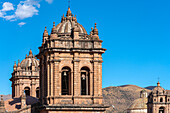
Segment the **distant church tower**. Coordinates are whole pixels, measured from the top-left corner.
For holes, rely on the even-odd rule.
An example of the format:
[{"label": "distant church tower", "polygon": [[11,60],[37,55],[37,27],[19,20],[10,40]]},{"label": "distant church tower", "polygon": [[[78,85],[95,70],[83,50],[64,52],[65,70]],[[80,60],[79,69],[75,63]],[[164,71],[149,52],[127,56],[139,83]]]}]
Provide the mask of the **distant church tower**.
[{"label": "distant church tower", "polygon": [[39,67],[39,62],[33,55],[31,50],[30,49],[28,57],[26,54],[26,58],[20,63],[20,61],[18,61],[18,65],[16,65],[16,61],[13,68],[12,78],[11,76],[10,80],[12,83],[12,97],[20,97],[22,94],[24,90],[26,95],[26,96],[39,97],[39,69],[38,65]]},{"label": "distant church tower", "polygon": [[148,97],[148,101],[147,105],[148,113],[170,113],[170,91],[168,90],[166,90],[160,86],[160,85],[159,81],[157,84],[157,88],[156,86],[149,95]]},{"label": "distant church tower", "polygon": [[95,23],[95,26],[90,33],[90,35],[88,35],[85,29],[82,25],[77,22],[77,18],[71,12],[69,7],[65,18],[63,14],[61,21],[57,26],[53,22],[53,27],[50,35],[49,36],[46,27],[43,36],[43,42],[41,47],[39,47],[39,53],[37,56],[40,61],[40,98],[41,102],[44,106],[42,108],[43,113],[48,113],[51,111],[55,111],[66,112],[70,111],[70,113],[76,112],[77,113],[82,113],[86,112],[90,113],[94,112],[103,113],[106,107],[102,103],[103,98],[102,93],[102,54],[107,50],[102,47],[102,40],[100,40],[98,34],[98,30]]}]

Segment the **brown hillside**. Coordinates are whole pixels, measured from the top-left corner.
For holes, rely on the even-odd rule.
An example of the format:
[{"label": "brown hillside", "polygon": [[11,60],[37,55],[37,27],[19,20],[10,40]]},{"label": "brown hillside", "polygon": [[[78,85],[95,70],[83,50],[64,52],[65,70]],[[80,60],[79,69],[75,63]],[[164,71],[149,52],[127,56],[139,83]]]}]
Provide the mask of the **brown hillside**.
[{"label": "brown hillside", "polygon": [[[131,105],[134,100],[140,97],[140,92],[143,88],[144,89],[148,92],[152,91],[135,85],[124,85],[122,86],[115,87],[111,87],[103,88],[103,90],[104,104],[107,104],[111,106],[114,105],[115,107],[115,111],[114,111],[115,113],[119,112],[120,113],[126,111],[127,108]],[[113,107],[110,107],[109,111],[108,109],[108,113],[112,113],[113,111]]]}]

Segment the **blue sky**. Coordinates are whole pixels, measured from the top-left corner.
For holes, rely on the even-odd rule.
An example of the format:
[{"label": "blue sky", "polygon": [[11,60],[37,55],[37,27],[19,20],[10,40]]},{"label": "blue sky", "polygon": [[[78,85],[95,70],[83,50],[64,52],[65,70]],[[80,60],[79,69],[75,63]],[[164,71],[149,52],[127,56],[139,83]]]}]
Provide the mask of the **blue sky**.
[{"label": "blue sky", "polygon": [[[71,0],[71,9],[72,13],[77,15],[78,22],[83,25],[89,33],[95,22],[96,22],[100,37],[103,41],[103,47],[107,49],[106,53],[103,56],[103,87],[112,86],[116,86],[128,84],[132,84],[144,87],[154,85],[156,85],[159,76],[162,87],[166,89],[170,89],[170,13],[170,1],[168,0],[118,0]],[[1,50],[0,61],[0,75],[1,79],[0,86],[0,94],[11,94],[11,82],[9,81],[13,68],[14,61],[23,60],[31,48],[34,54],[38,54],[38,48],[42,42],[42,36],[45,25],[50,33],[54,21],[59,24],[62,14],[66,14],[68,4],[67,0],[41,0],[37,1],[33,0],[1,0],[0,5],[0,36],[1,42],[0,46]]]}]

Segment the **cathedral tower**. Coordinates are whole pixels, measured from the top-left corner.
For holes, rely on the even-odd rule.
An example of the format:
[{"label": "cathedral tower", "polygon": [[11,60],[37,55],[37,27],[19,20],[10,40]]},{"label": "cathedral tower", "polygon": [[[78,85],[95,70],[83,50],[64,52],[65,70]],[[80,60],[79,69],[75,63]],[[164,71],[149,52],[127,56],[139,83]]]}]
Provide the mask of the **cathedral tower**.
[{"label": "cathedral tower", "polygon": [[54,111],[66,112],[89,112],[89,113],[93,112],[97,112],[101,113],[105,111],[106,106],[102,104],[103,97],[102,96],[102,55],[107,49],[102,48],[102,40],[99,39],[97,25],[93,28],[89,35],[87,33],[85,29],[82,25],[77,22],[77,18],[72,13],[69,7],[65,18],[64,14],[61,19],[61,23],[56,26],[54,21],[52,30],[50,36],[46,28],[45,28],[42,45],[39,49],[39,53],[37,56],[40,61],[40,100],[43,105],[42,109],[47,113]]},{"label": "cathedral tower", "polygon": [[19,59],[18,61],[18,65],[16,65],[16,61],[13,68],[12,78],[11,76],[10,81],[12,81],[12,97],[14,98],[19,97],[21,96],[23,91],[25,92],[26,96],[39,97],[39,69],[38,65],[39,67],[39,61],[34,57],[36,56],[33,56],[32,52],[30,49],[28,57],[26,54],[26,58],[20,63]]},{"label": "cathedral tower", "polygon": [[148,98],[147,109],[148,113],[170,113],[170,91],[168,90],[166,90],[160,86],[160,85],[159,81],[157,84],[157,88],[156,86],[149,95]]}]

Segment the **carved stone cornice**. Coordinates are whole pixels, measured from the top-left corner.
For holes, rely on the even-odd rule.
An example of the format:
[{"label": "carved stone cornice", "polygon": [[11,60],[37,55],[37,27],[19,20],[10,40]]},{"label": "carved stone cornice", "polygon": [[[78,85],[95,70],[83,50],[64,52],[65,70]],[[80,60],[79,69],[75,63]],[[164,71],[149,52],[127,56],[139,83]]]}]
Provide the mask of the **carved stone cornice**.
[{"label": "carved stone cornice", "polygon": [[73,62],[80,62],[80,60],[78,59],[74,59]]},{"label": "carved stone cornice", "polygon": [[93,60],[89,61],[92,63],[96,62],[100,63],[104,62],[101,60]]},{"label": "carved stone cornice", "polygon": [[61,59],[55,59],[51,60],[48,60],[48,63],[53,62],[61,62]]}]

